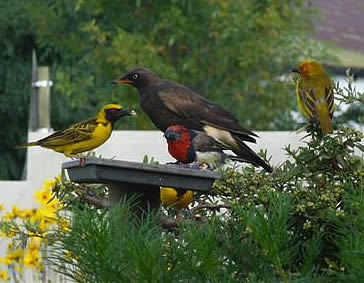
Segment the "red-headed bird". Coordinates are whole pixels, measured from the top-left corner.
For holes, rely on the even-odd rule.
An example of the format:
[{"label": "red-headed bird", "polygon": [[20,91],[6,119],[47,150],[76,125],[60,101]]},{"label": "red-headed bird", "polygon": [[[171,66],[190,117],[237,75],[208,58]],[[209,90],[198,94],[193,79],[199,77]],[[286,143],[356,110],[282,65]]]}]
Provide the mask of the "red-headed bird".
[{"label": "red-headed bird", "polygon": [[[251,161],[239,156],[226,155],[223,151],[228,149],[228,148],[203,132],[196,131],[187,129],[187,128],[181,125],[173,125],[168,127],[164,133],[164,137],[166,138],[168,145],[168,150],[172,157],[174,157],[178,162],[186,164],[192,163],[197,161],[200,165],[206,165],[213,169],[221,166],[229,159],[235,161],[252,163]],[[255,154],[252,150],[251,154]]]},{"label": "red-headed bird", "polygon": [[257,135],[241,126],[236,118],[226,110],[183,85],[173,81],[163,80],[150,70],[145,68],[137,68],[112,81],[112,83],[129,84],[138,89],[140,97],[140,103],[143,110],[150,118],[157,128],[164,132],[169,126],[176,125],[182,125],[189,129],[204,132],[225,146],[247,162],[259,167],[263,167],[267,172],[272,172],[271,167],[246,145],[245,141],[255,143]]}]

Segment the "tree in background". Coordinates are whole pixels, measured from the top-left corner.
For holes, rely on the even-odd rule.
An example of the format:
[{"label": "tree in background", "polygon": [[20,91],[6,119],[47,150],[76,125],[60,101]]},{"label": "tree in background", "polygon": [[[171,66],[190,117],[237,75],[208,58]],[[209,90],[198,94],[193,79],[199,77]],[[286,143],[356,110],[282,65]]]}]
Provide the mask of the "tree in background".
[{"label": "tree in background", "polygon": [[15,179],[20,177],[21,171],[24,161],[24,153],[13,150],[14,145],[25,141],[27,136],[27,127],[31,74],[31,51],[35,44],[35,40],[33,32],[29,28],[30,24],[25,11],[19,1],[0,1],[0,102],[0,114],[1,124],[0,139],[0,179]]},{"label": "tree in background", "polygon": [[[8,25],[15,30],[20,26],[31,39],[23,42],[17,37],[11,40],[25,49],[25,56],[11,55],[21,62],[22,71],[28,73],[21,78],[30,77],[31,48],[36,44],[40,65],[50,65],[55,85],[52,89],[52,127],[57,129],[93,114],[96,109],[106,102],[116,101],[139,110],[138,118],[123,124],[122,127],[132,129],[152,129],[153,125],[140,109],[136,92],[132,88],[111,87],[107,82],[136,65],[149,67],[165,78],[180,81],[233,112],[246,127],[255,130],[294,129],[294,123],[289,111],[296,108],[293,86],[282,82],[278,79],[300,60],[308,57],[322,59],[323,49],[306,35],[311,23],[310,14],[304,0],[257,1],[215,0],[178,1],[174,0],[138,1],[85,0],[69,1],[51,1],[47,0],[15,1],[10,8],[5,5],[5,1],[1,0],[5,12],[1,17],[7,19],[6,10],[18,8],[20,17]],[[24,116],[18,126],[5,129],[9,133],[20,127],[26,128]],[[17,86],[17,91],[27,93],[28,82]],[[8,141],[12,145],[23,139],[24,135]],[[26,95],[21,106],[28,108],[28,99]],[[7,104],[4,113],[11,113],[11,106]],[[17,162],[15,167],[19,170],[21,162]]]}]

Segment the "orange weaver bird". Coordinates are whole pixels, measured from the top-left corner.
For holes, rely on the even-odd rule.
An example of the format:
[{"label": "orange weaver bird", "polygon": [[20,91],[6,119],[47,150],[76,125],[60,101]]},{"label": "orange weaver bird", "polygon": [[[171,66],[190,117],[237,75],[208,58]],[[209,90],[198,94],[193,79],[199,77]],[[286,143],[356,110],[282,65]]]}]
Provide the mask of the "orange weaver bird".
[{"label": "orange weaver bird", "polygon": [[188,207],[188,206],[193,200],[193,193],[191,190],[177,189],[169,187],[160,187],[160,198],[163,205],[173,207],[177,209],[180,209]]},{"label": "orange weaver bird", "polygon": [[300,62],[298,68],[291,71],[300,74],[300,78],[296,85],[296,93],[298,105],[304,116],[311,121],[317,121],[323,134],[331,133],[333,131],[332,120],[334,109],[334,103],[333,84],[329,77],[326,74],[321,64],[313,60],[305,60]]}]

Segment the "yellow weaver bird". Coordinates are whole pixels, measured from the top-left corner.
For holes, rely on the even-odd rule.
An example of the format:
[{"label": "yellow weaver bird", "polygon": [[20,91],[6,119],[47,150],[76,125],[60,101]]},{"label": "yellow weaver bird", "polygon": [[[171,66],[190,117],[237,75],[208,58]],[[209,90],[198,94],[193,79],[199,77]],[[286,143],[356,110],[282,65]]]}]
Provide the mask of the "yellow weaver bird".
[{"label": "yellow weaver bird", "polygon": [[334,109],[334,103],[333,84],[329,77],[326,74],[321,64],[313,60],[305,60],[300,62],[298,68],[291,71],[300,74],[300,78],[297,83],[296,88],[296,93],[298,105],[301,111],[307,119],[317,121],[323,134],[331,133],[333,131],[332,120]]},{"label": "yellow weaver bird", "polygon": [[177,189],[169,187],[160,187],[160,198],[163,205],[168,206],[175,207],[173,208],[179,209],[186,208],[193,200],[193,193],[191,190]]},{"label": "yellow weaver bird", "polygon": [[58,131],[44,138],[37,141],[18,146],[16,148],[24,148],[30,146],[39,146],[50,149],[60,153],[64,153],[67,157],[91,150],[103,144],[110,136],[112,132],[114,123],[122,117],[135,114],[135,111],[130,111],[117,104],[106,104],[99,112],[96,117],[72,125],[68,128],[62,131]]}]

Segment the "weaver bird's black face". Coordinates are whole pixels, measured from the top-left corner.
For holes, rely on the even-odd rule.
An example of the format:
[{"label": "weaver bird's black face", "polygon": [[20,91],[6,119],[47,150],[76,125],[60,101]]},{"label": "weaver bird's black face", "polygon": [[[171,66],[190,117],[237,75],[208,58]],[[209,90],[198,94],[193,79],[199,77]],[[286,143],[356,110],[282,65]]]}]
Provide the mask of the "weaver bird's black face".
[{"label": "weaver bird's black face", "polygon": [[183,133],[179,132],[169,129],[167,129],[164,133],[164,137],[165,137],[167,141],[175,141],[180,139],[182,135],[182,134]]},{"label": "weaver bird's black face", "polygon": [[129,84],[139,89],[151,84],[156,80],[160,78],[151,71],[145,68],[137,68],[116,79],[111,82],[113,84]]},{"label": "weaver bird's black face", "polygon": [[105,109],[106,119],[111,122],[113,123],[114,122],[125,116],[127,116],[134,115],[135,113],[134,111],[130,111],[124,108],[111,108],[109,109]]}]

